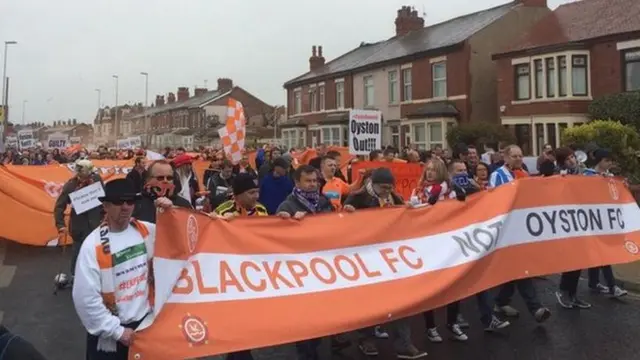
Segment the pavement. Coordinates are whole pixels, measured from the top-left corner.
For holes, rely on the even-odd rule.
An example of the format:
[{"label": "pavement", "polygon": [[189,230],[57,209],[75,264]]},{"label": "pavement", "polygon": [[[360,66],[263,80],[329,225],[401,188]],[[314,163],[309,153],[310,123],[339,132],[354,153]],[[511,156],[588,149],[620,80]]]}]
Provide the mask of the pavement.
[{"label": "pavement", "polygon": [[[536,281],[541,299],[553,312],[551,319],[540,327],[528,314],[524,314],[500,334],[485,334],[481,328],[474,299],[465,302],[462,309],[463,315],[472,323],[469,332],[470,340],[464,344],[446,340],[443,344],[430,344],[424,336],[424,326],[420,316],[412,318],[414,342],[419,348],[427,350],[431,359],[496,360],[634,360],[640,359],[640,310],[640,298],[631,295],[622,300],[612,300],[599,295],[588,294],[585,281],[580,284],[582,297],[594,305],[591,310],[566,310],[558,307],[553,294],[557,286],[558,276],[551,276]],[[27,247],[0,241],[0,320],[2,324],[33,343],[50,360],[82,360],[84,353],[85,333],[73,309],[70,291],[62,291],[53,295],[53,279],[56,273],[68,270],[70,250],[63,254],[61,249]],[[380,355],[375,359],[384,360],[394,359],[390,340],[379,340]],[[333,359],[367,359],[354,348],[344,350],[343,356],[334,356]],[[517,295],[513,305],[521,310],[525,307]],[[444,311],[437,312],[437,323],[444,324]],[[273,359],[287,360],[287,356],[277,355]]]}]

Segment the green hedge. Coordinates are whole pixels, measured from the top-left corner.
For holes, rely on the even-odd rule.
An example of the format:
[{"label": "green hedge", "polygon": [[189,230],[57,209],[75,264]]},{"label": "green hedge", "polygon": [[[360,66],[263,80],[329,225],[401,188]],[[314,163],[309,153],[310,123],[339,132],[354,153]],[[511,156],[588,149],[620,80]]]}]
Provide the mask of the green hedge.
[{"label": "green hedge", "polygon": [[472,144],[481,150],[483,145],[502,143],[515,143],[515,138],[511,132],[510,132],[500,124],[484,122],[475,122],[459,125],[454,127],[447,132],[446,136],[449,147],[453,147],[460,142],[468,145]]},{"label": "green hedge", "polygon": [[634,91],[608,95],[595,99],[591,103],[588,110],[592,119],[603,119],[620,121],[624,124],[633,126],[637,129],[640,129],[640,91]]},{"label": "green hedge", "polygon": [[610,150],[618,166],[618,172],[625,176],[629,176],[634,183],[640,182],[640,173],[638,157],[636,155],[636,149],[640,149],[640,136],[635,128],[630,125],[625,125],[618,121],[604,120],[595,120],[579,126],[565,129],[562,140],[564,145],[574,145],[580,148],[584,147],[588,142],[594,142],[602,148]]}]

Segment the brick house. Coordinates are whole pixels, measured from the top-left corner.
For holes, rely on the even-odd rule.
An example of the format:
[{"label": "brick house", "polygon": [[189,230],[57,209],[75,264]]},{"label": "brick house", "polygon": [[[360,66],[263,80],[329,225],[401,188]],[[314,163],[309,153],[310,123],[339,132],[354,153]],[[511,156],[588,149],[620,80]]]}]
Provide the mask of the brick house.
[{"label": "brick house", "polygon": [[347,133],[348,111],[353,108],[381,110],[383,117],[383,143],[401,147],[411,143],[421,148],[430,148],[437,145],[447,146],[445,137],[447,129],[459,122],[480,121],[498,121],[495,86],[496,70],[491,55],[509,44],[550,11],[545,0],[516,0],[503,5],[459,17],[440,23],[424,27],[424,21],[415,10],[405,6],[398,10],[395,20],[396,33],[389,40],[363,44],[325,64],[322,46],[312,48],[308,72],[286,82],[288,118],[282,126],[282,139],[286,146],[311,146],[321,143],[347,146]]},{"label": "brick house", "polygon": [[187,87],[179,87],[176,93],[169,93],[166,97],[166,102],[164,95],[157,95],[152,107],[128,119],[135,124],[144,124],[144,126],[133,126],[133,134],[141,136],[145,145],[151,148],[160,149],[166,147],[183,146],[189,148],[196,147],[200,145],[210,145],[219,141],[217,130],[223,125],[226,118],[226,110],[227,102],[230,97],[240,101],[244,107],[246,118],[252,120],[247,122],[247,129],[248,137],[254,132],[270,125],[269,120],[273,115],[275,108],[264,102],[241,87],[234,85],[231,79],[222,78],[218,80],[218,87],[215,91],[204,88],[195,88],[193,97]]},{"label": "brick house", "polygon": [[[132,105],[126,104],[115,107],[106,107],[98,109],[93,123],[95,132],[93,141],[98,145],[104,145],[115,146],[116,140],[127,136],[131,131],[131,124],[128,120],[132,117],[142,112],[143,108],[141,104]],[[116,110],[118,114],[116,117]]]},{"label": "brick house", "polygon": [[563,129],[590,121],[587,112],[591,100],[609,94],[640,90],[640,16],[640,0],[584,0],[561,6],[543,18],[516,42],[494,56],[498,69],[498,103],[501,122],[513,132],[525,154],[538,155],[544,145],[548,143],[555,147],[560,145]]},{"label": "brick house", "polygon": [[65,121],[54,121],[53,126],[46,128],[39,136],[39,141],[44,144],[45,144],[51,134],[62,134],[67,135],[71,143],[77,143],[87,145],[92,144],[94,140],[94,129],[92,125],[83,123],[78,123],[76,119]]}]

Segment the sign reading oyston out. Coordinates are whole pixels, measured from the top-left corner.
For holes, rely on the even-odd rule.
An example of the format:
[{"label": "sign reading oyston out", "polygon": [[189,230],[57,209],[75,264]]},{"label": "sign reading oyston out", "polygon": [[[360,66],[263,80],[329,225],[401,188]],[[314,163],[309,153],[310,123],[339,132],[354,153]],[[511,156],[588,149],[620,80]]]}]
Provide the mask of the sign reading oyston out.
[{"label": "sign reading oyston out", "polygon": [[382,116],[380,111],[354,109],[349,111],[349,153],[353,155],[369,155],[370,151],[382,149],[382,144],[381,132],[382,126]]}]

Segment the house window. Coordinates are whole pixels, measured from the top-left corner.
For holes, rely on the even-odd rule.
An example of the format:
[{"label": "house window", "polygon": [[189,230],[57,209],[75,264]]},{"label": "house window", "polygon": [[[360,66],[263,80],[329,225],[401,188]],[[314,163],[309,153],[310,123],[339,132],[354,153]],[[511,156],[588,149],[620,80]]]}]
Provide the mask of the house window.
[{"label": "house window", "polygon": [[391,141],[391,145],[395,147],[395,148],[399,148],[401,147],[400,140],[400,127],[396,125],[397,126],[392,126],[390,127]]},{"label": "house window", "polygon": [[417,124],[412,124],[411,127],[412,140],[412,144],[417,146],[418,149],[426,150],[427,146],[426,135],[426,128],[424,123]]},{"label": "house window", "polygon": [[[306,129],[301,129],[297,131],[297,146],[300,148],[304,148],[306,145]],[[296,145],[294,142],[294,146]]]},{"label": "house window", "polygon": [[550,144],[554,149],[558,146],[557,140],[556,127],[556,123],[547,123],[546,125],[547,139],[546,143]]},{"label": "house window", "polygon": [[558,57],[559,67],[558,79],[559,85],[559,97],[563,97],[567,95],[567,69],[566,56],[560,56]]},{"label": "house window", "polygon": [[403,95],[403,101],[411,101],[412,99],[412,72],[410,68],[402,70]]},{"label": "house window", "polygon": [[322,143],[329,146],[341,146],[341,140],[340,136],[341,128],[342,127],[339,126],[335,127],[325,127],[321,128]]},{"label": "house window", "polygon": [[544,72],[542,60],[536,60],[534,61],[535,71],[535,94],[536,98],[543,98],[544,94],[543,92],[544,90]]},{"label": "house window", "polygon": [[555,59],[553,58],[548,58],[546,59],[547,79],[547,97],[555,97],[556,74],[555,71]]},{"label": "house window", "polygon": [[393,71],[389,71],[388,74],[388,83],[389,87],[388,91],[389,93],[389,103],[392,104],[397,103],[398,99],[398,86],[397,71],[395,70]]},{"label": "house window", "polygon": [[340,109],[344,108],[344,82],[337,82],[336,85],[336,109]]},{"label": "house window", "polygon": [[530,91],[531,87],[530,80],[530,64],[521,64],[516,66],[516,99],[521,100],[526,100],[530,99]]},{"label": "house window", "polygon": [[625,65],[624,69],[625,73],[625,91],[633,91],[640,90],[640,49],[634,49],[624,53],[624,63]]},{"label": "house window", "polygon": [[324,85],[318,88],[319,98],[319,109],[321,110],[325,110],[325,89]]},{"label": "house window", "polygon": [[315,87],[309,90],[309,94],[310,112],[318,111],[317,110],[317,104],[316,91]]},{"label": "house window", "polygon": [[294,90],[294,114],[298,114],[301,113],[302,103],[301,92],[300,90],[296,90],[295,92]]},{"label": "house window", "polygon": [[442,122],[434,122],[428,123],[429,135],[429,148],[432,149],[437,146],[443,147],[443,132],[442,134],[443,127]]},{"label": "house window", "polygon": [[575,96],[588,96],[588,86],[587,59],[587,55],[572,55],[572,94]]},{"label": "house window", "polygon": [[432,93],[434,98],[441,98],[447,96],[446,66],[446,62],[443,61],[432,64]]},{"label": "house window", "polygon": [[370,107],[374,105],[374,85],[373,76],[366,76],[363,78],[364,90],[364,106],[366,107]]}]

